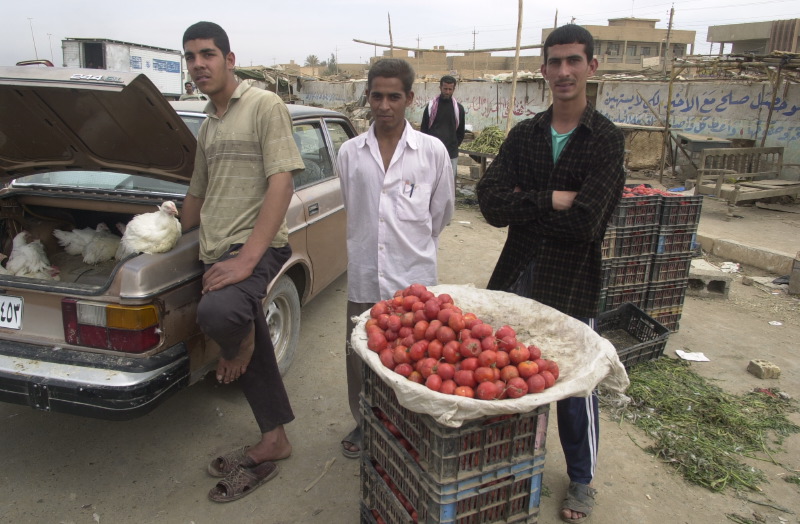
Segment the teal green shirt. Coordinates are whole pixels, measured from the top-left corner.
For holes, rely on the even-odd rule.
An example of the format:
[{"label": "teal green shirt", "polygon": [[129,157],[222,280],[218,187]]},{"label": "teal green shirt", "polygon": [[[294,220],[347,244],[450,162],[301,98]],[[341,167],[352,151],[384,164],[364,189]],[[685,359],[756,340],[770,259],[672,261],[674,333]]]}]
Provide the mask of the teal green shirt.
[{"label": "teal green shirt", "polygon": [[555,131],[555,129],[551,127],[552,145],[553,158],[554,164],[557,163],[558,159],[574,129],[573,129],[566,133],[560,134]]}]

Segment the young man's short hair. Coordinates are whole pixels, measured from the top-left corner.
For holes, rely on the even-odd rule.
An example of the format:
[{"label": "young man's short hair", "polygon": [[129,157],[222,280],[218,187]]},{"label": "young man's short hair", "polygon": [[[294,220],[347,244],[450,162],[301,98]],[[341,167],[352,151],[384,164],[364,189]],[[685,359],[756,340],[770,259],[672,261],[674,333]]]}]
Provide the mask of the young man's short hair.
[{"label": "young man's short hair", "polygon": [[446,75],[440,78],[440,86],[444,84],[452,84],[456,85],[457,81],[453,76],[449,75]]},{"label": "young man's short hair", "polygon": [[200,21],[187,28],[183,36],[182,45],[185,45],[187,41],[199,39],[212,39],[216,47],[226,56],[230,53],[230,44],[227,34],[221,26],[212,22]]},{"label": "young man's short hair", "polygon": [[557,45],[563,45],[576,43],[584,45],[587,61],[591,61],[594,53],[594,43],[592,35],[584,27],[574,24],[567,24],[556,29],[551,32],[546,39],[543,46],[545,63],[547,62],[548,54],[548,48]]},{"label": "young man's short hair", "polygon": [[409,63],[402,59],[390,58],[385,59],[380,59],[371,66],[368,73],[368,81],[367,88],[370,89],[373,79],[377,77],[392,78],[398,78],[401,82],[406,95],[412,91],[415,78],[415,72]]}]

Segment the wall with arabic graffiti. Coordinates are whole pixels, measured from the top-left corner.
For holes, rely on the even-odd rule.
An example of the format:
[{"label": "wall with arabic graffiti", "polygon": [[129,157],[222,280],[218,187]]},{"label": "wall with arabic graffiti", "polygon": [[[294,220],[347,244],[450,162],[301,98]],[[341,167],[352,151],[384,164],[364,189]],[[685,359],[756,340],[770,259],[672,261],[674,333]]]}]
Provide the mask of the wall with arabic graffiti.
[{"label": "wall with arabic graffiti", "polygon": [[[670,114],[670,126],[674,131],[698,134],[730,139],[752,139],[759,146],[767,128],[765,146],[785,146],[784,163],[800,165],[800,84],[782,85],[779,89],[771,116],[772,95],[770,83],[754,83],[750,85],[703,81],[674,83]],[[596,108],[615,122],[653,126],[659,126],[659,119],[664,120],[669,88],[668,83],[605,81],[597,84]],[[511,92],[511,83],[467,82],[458,84],[455,95],[465,108],[467,124],[477,132],[492,124],[504,129]],[[364,90],[365,82],[339,83],[316,81],[305,83],[297,95],[306,102],[334,108],[340,108],[359,99]],[[546,109],[550,103],[546,85],[540,81],[518,83],[512,119],[518,121],[529,118]],[[438,82],[419,82],[414,84],[415,100],[407,115],[410,121],[420,123],[426,102],[439,93]],[[658,118],[649,110],[645,101],[658,113]]]},{"label": "wall with arabic graffiti", "polygon": [[[670,125],[673,131],[698,134],[729,139],[752,139],[759,146],[766,130],[765,146],[781,146],[785,148],[784,162],[790,164],[800,164],[800,85],[782,85],[779,89],[771,116],[772,90],[769,83],[756,83],[749,85],[741,85],[717,82],[674,83],[670,112]],[[665,83],[604,82],[600,87],[597,98],[597,108],[614,121],[643,125],[659,125],[659,120],[665,121],[669,86]],[[658,114],[658,119],[648,107],[648,103]]]}]

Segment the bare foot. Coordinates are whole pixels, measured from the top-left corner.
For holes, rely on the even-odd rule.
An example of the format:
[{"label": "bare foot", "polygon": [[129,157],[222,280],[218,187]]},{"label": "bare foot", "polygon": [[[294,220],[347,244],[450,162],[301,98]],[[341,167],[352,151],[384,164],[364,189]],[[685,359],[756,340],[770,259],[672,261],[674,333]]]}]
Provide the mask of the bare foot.
[{"label": "bare foot", "polygon": [[561,517],[563,521],[568,522],[573,522],[586,517],[586,515],[580,512],[575,511],[567,509],[562,509],[561,513]]},{"label": "bare foot", "polygon": [[260,442],[252,447],[248,448],[247,453],[255,462],[260,463],[266,461],[275,461],[287,458],[292,454],[292,447],[285,432],[284,426],[278,426],[277,428],[269,432],[263,434]]},{"label": "bare foot", "polygon": [[216,375],[218,382],[227,384],[236,380],[245,372],[254,352],[254,345],[255,329],[253,328],[248,336],[242,342],[238,352],[235,357],[231,359],[227,359],[220,357],[216,371]]}]

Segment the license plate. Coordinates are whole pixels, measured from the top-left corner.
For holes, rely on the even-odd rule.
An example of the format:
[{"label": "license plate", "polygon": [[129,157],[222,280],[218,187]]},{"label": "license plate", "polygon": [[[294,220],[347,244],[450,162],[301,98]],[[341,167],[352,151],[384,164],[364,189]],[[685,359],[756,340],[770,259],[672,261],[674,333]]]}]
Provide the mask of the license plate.
[{"label": "license plate", "polygon": [[23,300],[21,297],[9,296],[0,296],[0,327],[14,329],[21,329],[23,311]]}]

